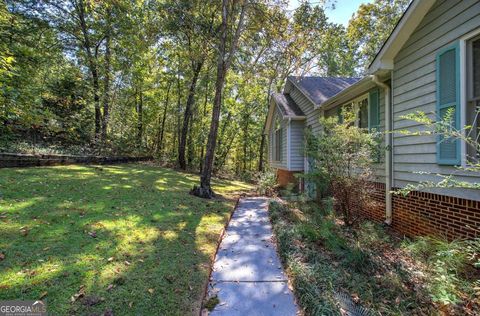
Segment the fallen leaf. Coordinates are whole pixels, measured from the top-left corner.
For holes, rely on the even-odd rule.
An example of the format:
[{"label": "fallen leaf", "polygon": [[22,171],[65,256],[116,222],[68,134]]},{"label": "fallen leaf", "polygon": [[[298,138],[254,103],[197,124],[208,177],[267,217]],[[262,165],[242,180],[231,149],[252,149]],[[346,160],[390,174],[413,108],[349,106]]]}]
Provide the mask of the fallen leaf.
[{"label": "fallen leaf", "polygon": [[133,304],[133,302],[129,302],[128,306],[130,307],[128,308],[132,308]]},{"label": "fallen leaf", "polygon": [[353,301],[358,304],[360,301],[360,299],[357,293],[353,293],[351,296]]},{"label": "fallen leaf", "polygon": [[85,296],[85,294],[84,285],[82,285],[77,293],[75,294],[71,297],[71,301],[74,302]]},{"label": "fallen leaf", "polygon": [[112,289],[114,286],[113,284],[110,284],[108,285],[106,290],[108,291]]},{"label": "fallen leaf", "polygon": [[103,316],[114,316],[113,311],[110,309],[106,309],[103,314]]},{"label": "fallen leaf", "polygon": [[155,290],[153,288],[149,288],[151,289],[148,289],[148,292],[151,294],[153,294]]},{"label": "fallen leaf", "polygon": [[128,267],[131,263],[129,261],[126,261],[124,262]]},{"label": "fallen leaf", "polygon": [[4,260],[6,256],[5,255],[3,252],[0,252],[0,261]]},{"label": "fallen leaf", "polygon": [[98,304],[104,301],[105,300],[103,297],[91,296],[84,296],[86,297],[82,298],[81,303],[86,306],[93,306]]},{"label": "fallen leaf", "polygon": [[171,276],[165,276],[164,278],[171,284],[173,284],[174,280],[175,279]]},{"label": "fallen leaf", "polygon": [[44,291],[44,293],[43,291],[39,297],[40,300],[47,296],[48,292],[46,291]]},{"label": "fallen leaf", "polygon": [[108,262],[112,262],[114,259],[114,257],[111,257],[107,259]]},{"label": "fallen leaf", "polygon": [[88,232],[88,235],[94,238],[98,237],[97,236],[96,232],[94,231],[90,232]]}]

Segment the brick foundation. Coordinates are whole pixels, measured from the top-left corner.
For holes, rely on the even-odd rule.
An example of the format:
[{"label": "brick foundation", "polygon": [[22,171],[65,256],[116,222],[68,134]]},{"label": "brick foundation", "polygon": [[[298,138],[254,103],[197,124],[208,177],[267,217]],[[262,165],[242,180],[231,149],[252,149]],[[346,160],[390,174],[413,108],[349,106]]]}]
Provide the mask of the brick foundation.
[{"label": "brick foundation", "polygon": [[[480,201],[476,201],[430,193],[414,191],[407,196],[397,195],[393,194],[392,228],[397,231],[409,237],[428,235],[434,235],[450,239],[480,237]],[[363,216],[378,222],[383,222],[385,218],[385,184],[379,183],[375,183],[375,190],[372,196],[375,205],[368,209],[362,212]]]},{"label": "brick foundation", "polygon": [[372,198],[372,204],[370,208],[360,210],[360,213],[362,216],[374,221],[382,223],[385,219],[385,204],[386,206],[385,197],[385,183],[373,183],[374,188],[373,193],[370,197]]},{"label": "brick foundation", "polygon": [[276,173],[277,177],[277,182],[279,186],[284,188],[288,186],[287,185],[291,183],[298,184],[298,180],[295,176],[296,172],[297,174],[298,172],[289,171],[281,169],[277,169]]}]

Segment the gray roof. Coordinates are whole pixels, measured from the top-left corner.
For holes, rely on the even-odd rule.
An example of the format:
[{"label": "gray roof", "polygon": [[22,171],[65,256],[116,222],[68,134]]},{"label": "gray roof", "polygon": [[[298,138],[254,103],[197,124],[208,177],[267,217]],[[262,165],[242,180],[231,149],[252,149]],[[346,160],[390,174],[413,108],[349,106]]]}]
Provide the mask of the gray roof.
[{"label": "gray roof", "polygon": [[292,117],[297,116],[305,116],[305,115],[300,108],[294,101],[290,96],[289,94],[275,93],[272,96],[274,101],[278,106],[283,116],[288,116]]},{"label": "gray roof", "polygon": [[331,77],[315,77],[291,76],[287,78],[293,82],[296,86],[318,106],[343,90],[348,87],[360,80],[360,78]]}]

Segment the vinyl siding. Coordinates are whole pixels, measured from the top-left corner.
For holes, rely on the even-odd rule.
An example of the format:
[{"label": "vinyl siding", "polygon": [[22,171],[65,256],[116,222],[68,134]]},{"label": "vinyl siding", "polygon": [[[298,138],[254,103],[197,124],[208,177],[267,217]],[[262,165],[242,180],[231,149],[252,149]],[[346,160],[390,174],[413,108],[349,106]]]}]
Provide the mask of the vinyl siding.
[{"label": "vinyl siding", "polygon": [[[378,163],[374,163],[373,168],[374,173],[376,182],[385,183],[385,162],[384,154]],[[379,91],[380,125],[380,132],[385,132],[385,91],[382,89],[378,89]],[[361,95],[370,93],[373,89],[366,92],[364,92],[358,95],[353,96],[350,101],[345,103],[346,104],[350,103],[353,100],[361,96]],[[381,146],[385,149],[385,142],[383,137]],[[334,108],[335,109],[338,107]]]},{"label": "vinyl siding", "polygon": [[290,144],[290,159],[291,157],[290,171],[304,171],[304,147],[303,143],[304,139],[304,130],[305,126],[303,121],[292,120],[290,123],[290,131],[291,135]]},{"label": "vinyl siding", "polygon": [[[307,118],[303,124],[304,128],[308,126],[312,128],[313,133],[318,134],[321,130],[320,118],[323,113],[323,111],[319,109],[314,109],[313,103],[304,96],[295,86],[288,82],[286,89],[292,98],[299,106],[305,114]],[[375,163],[373,167],[375,174],[375,181],[385,183],[385,168],[384,159],[383,157],[379,163]],[[380,131],[385,131],[385,93],[383,89],[379,89],[380,95],[379,94],[380,108]],[[352,100],[358,97],[363,94],[370,92],[368,91],[361,94],[352,96]],[[303,163],[303,151],[302,154],[302,165]],[[384,148],[384,140],[382,145]]]},{"label": "vinyl siding", "polygon": [[[415,31],[399,52],[394,60],[393,83],[393,130],[404,130],[415,131],[424,127],[414,122],[403,120],[400,116],[416,111],[431,113],[436,110],[436,55],[439,50],[458,41],[460,37],[480,27],[480,0],[445,0],[439,1],[431,8]],[[394,153],[394,186],[399,187],[424,181],[437,181],[442,179],[434,174],[441,174],[445,175],[454,174],[459,175],[458,179],[471,182],[480,182],[480,174],[471,172],[459,171],[455,167],[438,165],[436,158],[436,136],[411,136],[395,133],[393,137]],[[474,190],[452,189],[450,190],[435,190],[435,192],[463,198],[480,200],[480,193]],[[419,174],[418,171],[425,171],[433,174]],[[431,119],[435,117],[434,113],[430,115]]]},{"label": "vinyl siding", "polygon": [[296,87],[292,86],[290,92],[289,90],[290,95],[295,102],[301,109],[306,116],[306,120],[304,124],[305,128],[307,127],[311,127],[313,132],[316,133],[320,132],[321,128],[319,120],[321,111],[318,109],[315,110],[312,102],[306,98],[304,94],[297,89]]},{"label": "vinyl siding", "polygon": [[268,132],[269,138],[269,163],[271,167],[278,169],[283,169],[287,170],[287,128],[288,120],[282,120],[281,115],[276,107],[272,122],[274,122],[279,116],[281,120],[282,134],[282,161],[273,161],[274,149],[274,144],[273,140],[274,132],[273,127],[274,129],[274,124],[272,124],[272,129]]}]

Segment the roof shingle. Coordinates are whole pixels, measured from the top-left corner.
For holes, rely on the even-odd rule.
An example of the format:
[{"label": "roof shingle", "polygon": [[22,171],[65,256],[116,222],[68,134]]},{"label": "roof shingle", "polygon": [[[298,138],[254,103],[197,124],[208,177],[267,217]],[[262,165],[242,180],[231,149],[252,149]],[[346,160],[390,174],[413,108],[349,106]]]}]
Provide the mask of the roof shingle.
[{"label": "roof shingle", "polygon": [[306,95],[318,106],[343,90],[348,87],[360,80],[360,78],[331,77],[315,77],[291,76],[287,78],[291,81]]},{"label": "roof shingle", "polygon": [[289,94],[275,93],[272,96],[274,101],[278,106],[283,116],[288,116],[292,117],[299,116],[305,116],[305,115],[300,108],[294,101],[290,96]]}]

